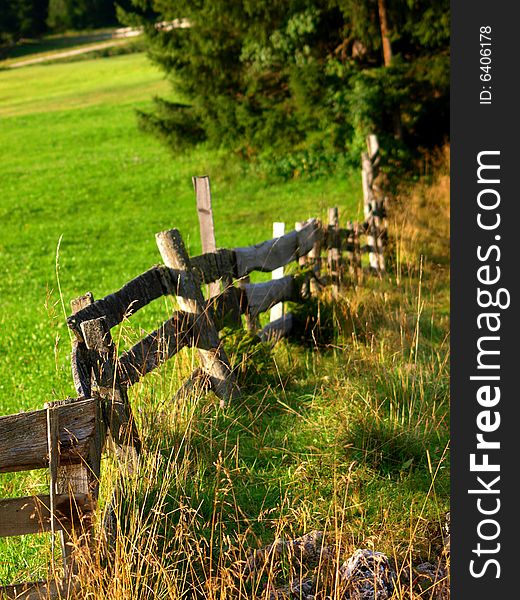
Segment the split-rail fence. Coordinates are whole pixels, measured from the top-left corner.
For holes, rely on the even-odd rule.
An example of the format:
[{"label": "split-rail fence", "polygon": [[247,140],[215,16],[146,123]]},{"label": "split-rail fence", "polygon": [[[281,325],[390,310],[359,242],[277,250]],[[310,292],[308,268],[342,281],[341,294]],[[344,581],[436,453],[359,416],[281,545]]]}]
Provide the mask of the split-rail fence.
[{"label": "split-rail fence", "polygon": [[[200,365],[180,388],[178,394],[213,390],[223,407],[241,394],[232,367],[220,343],[219,332],[224,326],[245,327],[256,331],[262,340],[274,340],[290,332],[292,320],[291,314],[278,311],[275,318],[262,328],[258,325],[261,314],[286,301],[303,302],[326,286],[337,296],[344,281],[356,284],[368,273],[384,274],[386,229],[383,196],[375,184],[379,158],[377,139],[371,135],[367,141],[368,151],[362,158],[364,221],[340,226],[338,208],[330,208],[326,225],[315,218],[296,223],[295,230],[251,246],[220,250],[216,247],[209,180],[206,176],[194,178],[203,253],[197,256],[189,256],[179,229],[158,232],[156,241],[163,263],[155,266],[123,285],[118,291],[98,300],[90,292],[74,300],[67,323],[74,335],[70,365],[77,397],[46,403],[44,409],[0,417],[0,473],[44,469],[49,471],[49,494],[0,500],[0,537],[50,532],[60,537],[63,561],[62,575],[54,580],[0,587],[0,597],[32,599],[67,596],[74,587],[77,569],[76,552],[92,543],[94,514],[98,496],[102,455],[108,438],[112,439],[123,474],[138,469],[141,443],[128,398],[128,388],[187,346],[197,348]],[[151,302],[165,295],[176,296],[179,308],[160,327],[118,356],[110,330]],[[273,280],[252,284],[248,276],[255,271],[274,272],[293,262],[299,263],[303,277],[280,273]],[[104,524],[108,546],[114,533],[109,506]]]}]

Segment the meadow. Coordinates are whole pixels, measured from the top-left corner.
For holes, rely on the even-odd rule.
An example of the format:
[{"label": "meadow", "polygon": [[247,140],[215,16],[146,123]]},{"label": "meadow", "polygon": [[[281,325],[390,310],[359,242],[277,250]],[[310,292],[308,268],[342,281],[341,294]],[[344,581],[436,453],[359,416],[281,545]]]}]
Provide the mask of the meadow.
[{"label": "meadow", "polygon": [[[449,288],[448,275],[448,189],[445,161],[424,184],[397,191],[391,222],[395,257],[386,280],[367,280],[364,286],[349,290],[334,306],[324,297],[321,310],[335,323],[336,334],[320,347],[284,340],[271,351],[250,345],[244,399],[237,405],[220,412],[211,397],[174,404],[170,399],[193,361],[189,351],[133,389],[131,397],[147,449],[138,481],[130,482],[121,515],[126,515],[116,561],[119,577],[105,579],[97,562],[84,564],[92,598],[176,598],[196,587],[204,597],[259,596],[266,580],[232,584],[224,575],[254,547],[260,547],[280,535],[295,537],[313,529],[326,530],[342,557],[358,546],[385,551],[404,573],[399,593],[406,597],[413,565],[439,557],[444,516],[449,504],[448,409]],[[168,84],[142,53],[0,71],[0,258],[2,265],[0,287],[0,414],[38,408],[45,402],[74,394],[68,366],[70,339],[64,322],[71,299],[90,290],[98,299],[159,261],[153,234],[172,227],[180,228],[192,254],[201,252],[191,176],[207,174],[212,178],[217,243],[221,247],[248,245],[271,237],[272,221],[291,223],[312,216],[323,217],[328,206],[339,206],[342,220],[359,215],[362,188],[358,173],[347,171],[315,179],[276,179],[250,169],[232,152],[201,147],[174,156],[137,128],[135,109],[146,109],[153,94],[171,95]],[[0,540],[0,583],[45,575],[49,554],[47,537]],[[133,324],[124,324],[118,335],[121,347],[165,319],[173,304],[167,300]],[[45,488],[45,473],[0,477],[0,496],[26,495]],[[244,358],[235,342],[228,349],[234,361]],[[156,414],[167,410],[168,420],[157,423]],[[269,576],[283,579],[283,569]]]}]

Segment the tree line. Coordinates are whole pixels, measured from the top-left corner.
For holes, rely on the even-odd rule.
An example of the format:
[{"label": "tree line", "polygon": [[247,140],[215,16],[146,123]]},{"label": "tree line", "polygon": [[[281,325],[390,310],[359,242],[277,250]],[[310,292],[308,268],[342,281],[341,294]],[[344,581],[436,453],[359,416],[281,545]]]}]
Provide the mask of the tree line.
[{"label": "tree line", "polygon": [[0,0],[0,43],[12,43],[24,38],[31,38],[38,37],[45,33],[54,33],[69,30],[81,30],[113,25],[117,23],[115,0]]},{"label": "tree line", "polygon": [[[376,131],[384,147],[399,161],[418,148],[428,148],[446,141],[449,130],[450,0],[114,0],[2,0],[0,11],[0,37],[4,31],[14,39],[48,30],[79,29],[107,25],[119,18],[124,24],[144,27],[148,56],[164,71],[181,103],[157,97],[153,109],[139,116],[141,125],[159,137],[174,151],[202,141],[227,148],[249,159],[262,161],[287,174],[333,167],[341,160],[356,164],[367,134]],[[173,28],[169,24],[178,19],[189,23],[189,27]]]},{"label": "tree line", "polygon": [[[141,124],[162,139],[175,151],[190,143],[206,140],[215,145],[224,145],[249,157],[262,157],[291,171],[312,164],[334,163],[338,156],[350,157],[356,164],[367,133],[376,130],[382,141],[382,146],[392,150],[397,158],[410,150],[442,143],[449,134],[449,76],[450,8],[448,0],[198,0],[120,0],[127,24],[144,24],[150,56],[164,71],[183,102],[155,99],[155,110],[141,115]],[[159,23],[186,18],[191,27],[175,29],[161,27]]]}]

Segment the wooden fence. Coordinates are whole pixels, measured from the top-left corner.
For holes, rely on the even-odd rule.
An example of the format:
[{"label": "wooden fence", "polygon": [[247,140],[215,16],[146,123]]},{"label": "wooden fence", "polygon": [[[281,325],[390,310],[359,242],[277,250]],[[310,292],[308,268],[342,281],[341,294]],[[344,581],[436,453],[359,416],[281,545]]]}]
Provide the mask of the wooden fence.
[{"label": "wooden fence", "polygon": [[[200,365],[180,388],[179,394],[195,389],[214,391],[223,406],[241,394],[218,333],[225,326],[242,327],[242,315],[247,327],[266,340],[286,335],[291,330],[292,316],[282,312],[261,329],[258,324],[261,314],[286,301],[301,302],[330,284],[333,295],[339,295],[342,284],[357,284],[366,273],[384,273],[385,222],[381,197],[374,185],[378,157],[377,142],[369,138],[369,152],[363,156],[363,186],[365,202],[365,221],[340,227],[338,208],[329,208],[326,226],[314,218],[296,224],[295,229],[252,246],[217,250],[212,214],[210,186],[208,177],[194,178],[203,253],[190,258],[179,230],[173,229],[157,233],[156,242],[163,262],[128,282],[117,291],[96,301],[90,292],[74,301],[67,323],[74,335],[71,359],[72,374],[77,398],[46,404],[43,410],[0,417],[0,472],[47,468],[50,474],[50,489],[48,495],[0,500],[0,537],[46,532],[61,536],[64,578],[57,584],[42,582],[0,588],[0,594],[10,598],[36,598],[66,594],[73,582],[76,567],[73,549],[90,544],[92,520],[98,494],[101,457],[108,436],[113,440],[123,473],[135,470],[138,466],[140,442],[128,399],[128,388],[187,346],[197,348]],[[118,357],[111,335],[111,329],[154,300],[166,295],[176,296],[179,308],[162,325]],[[273,280],[252,284],[248,277],[253,271],[272,272],[294,262],[300,265],[302,276],[280,274]],[[108,517],[105,522],[108,540],[113,533]],[[203,292],[205,285],[209,286],[206,299]],[[368,265],[362,258],[368,254]]]}]

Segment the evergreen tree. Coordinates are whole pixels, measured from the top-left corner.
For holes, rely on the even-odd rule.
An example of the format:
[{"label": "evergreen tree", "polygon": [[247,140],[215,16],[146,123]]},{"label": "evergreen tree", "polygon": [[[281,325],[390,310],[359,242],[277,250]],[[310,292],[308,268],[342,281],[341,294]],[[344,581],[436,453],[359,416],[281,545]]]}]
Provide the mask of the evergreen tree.
[{"label": "evergreen tree", "polygon": [[10,42],[14,42],[23,37],[35,37],[40,35],[46,31],[46,23],[48,4],[48,0],[1,0],[0,5],[0,43]]},{"label": "evergreen tree", "polygon": [[49,0],[49,10],[48,25],[54,31],[63,31],[68,29],[81,30],[114,25],[117,23],[115,3],[114,0]]},{"label": "evergreen tree", "polygon": [[[145,24],[150,57],[164,70],[175,89],[186,101],[182,104],[157,99],[155,111],[141,117],[142,124],[159,135],[174,149],[192,140],[208,139],[217,144],[239,145],[247,154],[267,148],[300,148],[319,147],[325,151],[358,153],[366,132],[373,129],[392,140],[395,133],[396,114],[400,115],[404,139],[411,145],[436,143],[448,132],[449,51],[449,0],[232,0],[121,0],[128,22]],[[186,18],[191,27],[174,29],[157,24]]]}]

